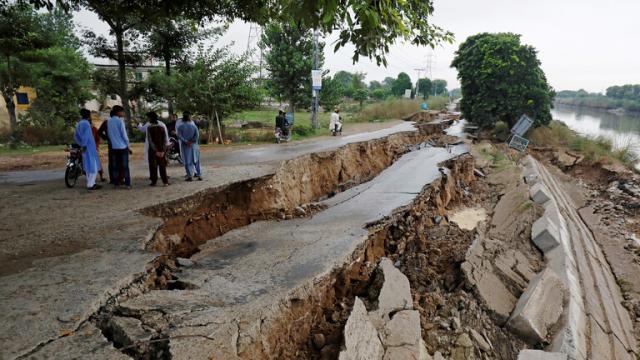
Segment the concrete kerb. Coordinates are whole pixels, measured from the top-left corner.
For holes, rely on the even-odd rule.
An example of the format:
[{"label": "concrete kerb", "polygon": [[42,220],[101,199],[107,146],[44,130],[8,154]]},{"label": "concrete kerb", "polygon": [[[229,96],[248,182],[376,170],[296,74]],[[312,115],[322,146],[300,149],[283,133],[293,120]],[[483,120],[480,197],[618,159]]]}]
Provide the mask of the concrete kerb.
[{"label": "concrete kerb", "polygon": [[566,354],[560,353],[553,353],[547,352],[540,350],[521,350],[518,356],[517,360],[567,360],[568,358]]},{"label": "concrete kerb", "polygon": [[552,221],[550,217],[545,214],[533,223],[531,234],[532,241],[544,254],[561,244],[560,232],[557,226]]},{"label": "concrete kerb", "polygon": [[545,203],[551,199],[551,196],[548,189],[541,183],[539,182],[531,186],[530,191],[530,195],[532,200],[536,203],[541,205]]}]

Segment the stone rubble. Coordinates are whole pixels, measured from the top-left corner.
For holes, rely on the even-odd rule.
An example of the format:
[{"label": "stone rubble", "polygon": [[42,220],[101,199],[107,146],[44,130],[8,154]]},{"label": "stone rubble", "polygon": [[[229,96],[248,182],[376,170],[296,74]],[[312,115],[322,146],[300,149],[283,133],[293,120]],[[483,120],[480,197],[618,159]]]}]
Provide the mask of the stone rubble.
[{"label": "stone rubble", "polygon": [[388,258],[382,258],[378,266],[384,280],[378,299],[378,308],[368,313],[362,300],[356,297],[353,309],[347,321],[344,332],[345,348],[340,354],[339,360],[391,360],[404,359],[427,360],[431,359],[421,335],[420,315],[418,311],[413,309],[409,281],[405,275],[400,272]]}]

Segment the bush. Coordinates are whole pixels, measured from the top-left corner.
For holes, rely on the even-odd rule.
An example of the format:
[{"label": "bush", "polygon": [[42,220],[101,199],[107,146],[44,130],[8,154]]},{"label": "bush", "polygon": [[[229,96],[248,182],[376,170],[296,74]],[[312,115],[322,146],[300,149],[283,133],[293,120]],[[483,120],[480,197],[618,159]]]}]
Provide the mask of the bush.
[{"label": "bush", "polygon": [[[292,135],[295,135],[301,137],[307,137],[312,135],[315,134],[315,130],[310,126],[302,125],[294,125],[292,129]],[[328,128],[328,123],[327,126]]]},{"label": "bush", "polygon": [[428,98],[427,103],[429,107],[429,109],[434,110],[445,110],[449,102],[449,100],[448,96],[432,96]]},{"label": "bush", "polygon": [[381,102],[374,103],[366,106],[355,116],[359,121],[373,121],[377,120],[400,119],[420,110],[420,103],[416,101],[407,99],[391,99]]},{"label": "bush", "polygon": [[26,124],[28,125],[20,125],[15,133],[15,138],[20,140],[22,142],[31,146],[50,145],[67,144],[73,142],[73,130],[68,128],[65,126],[35,126]]},{"label": "bush", "polygon": [[502,121],[497,121],[499,122],[496,122],[492,133],[495,138],[501,141],[505,141],[508,138],[510,131],[509,127],[507,123]]}]

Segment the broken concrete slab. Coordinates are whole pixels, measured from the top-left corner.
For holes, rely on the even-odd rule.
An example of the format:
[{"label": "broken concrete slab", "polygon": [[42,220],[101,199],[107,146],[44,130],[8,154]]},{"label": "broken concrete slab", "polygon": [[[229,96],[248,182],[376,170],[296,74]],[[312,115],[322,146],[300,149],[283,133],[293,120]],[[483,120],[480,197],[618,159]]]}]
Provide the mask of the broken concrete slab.
[{"label": "broken concrete slab", "polygon": [[395,313],[390,321],[386,323],[382,332],[383,336],[383,343],[385,347],[414,346],[416,350],[418,350],[417,345],[419,345],[421,338],[420,316],[418,311],[414,310],[405,310]]},{"label": "broken concrete slab", "polygon": [[555,353],[547,352],[540,350],[521,350],[518,356],[517,360],[567,360],[568,358],[566,354],[560,353]]},{"label": "broken concrete slab", "polygon": [[549,191],[543,183],[537,183],[530,187],[530,196],[532,200],[538,204],[543,204],[550,200],[551,198]]},{"label": "broken concrete slab", "polygon": [[530,186],[532,186],[538,182],[539,182],[539,175],[535,169],[531,166],[525,166],[523,170],[523,177],[526,183]]},{"label": "broken concrete slab", "polygon": [[156,333],[143,327],[142,322],[136,318],[128,317],[114,316],[107,320],[107,327],[112,336],[113,342],[122,346],[130,346],[136,343],[140,342],[144,343],[138,346],[137,347],[138,352],[143,353],[147,352],[149,346],[148,342]]},{"label": "broken concrete slab", "polygon": [[63,359],[76,360],[92,359],[99,360],[130,360],[131,358],[117,350],[113,346],[102,334],[100,330],[90,323],[84,323],[78,330],[57,339],[44,345],[31,355],[27,355],[24,359],[33,360]]},{"label": "broken concrete slab", "polygon": [[356,297],[352,311],[346,323],[344,331],[345,343],[345,350],[340,353],[339,360],[360,360],[369,359],[374,360],[383,358],[385,350],[380,340],[378,332],[370,320],[368,316],[367,310],[362,300]]},{"label": "broken concrete slab", "polygon": [[387,258],[382,258],[379,263],[379,267],[382,271],[384,278],[384,282],[378,298],[378,307],[377,312],[383,316],[388,316],[390,313],[402,310],[409,310],[413,309],[413,303],[410,290],[410,283],[406,276],[395,267],[392,261]]},{"label": "broken concrete slab", "polygon": [[552,222],[550,218],[545,215],[534,222],[531,232],[531,237],[534,244],[544,253],[548,252],[559,245],[561,244],[560,232],[557,226]]},{"label": "broken concrete slab", "polygon": [[508,327],[516,333],[520,335],[523,339],[531,344],[536,344],[545,341],[552,327],[558,321],[564,310],[564,301],[566,293],[566,289],[563,283],[551,269],[547,268],[534,278],[518,301],[516,307],[507,324]]}]

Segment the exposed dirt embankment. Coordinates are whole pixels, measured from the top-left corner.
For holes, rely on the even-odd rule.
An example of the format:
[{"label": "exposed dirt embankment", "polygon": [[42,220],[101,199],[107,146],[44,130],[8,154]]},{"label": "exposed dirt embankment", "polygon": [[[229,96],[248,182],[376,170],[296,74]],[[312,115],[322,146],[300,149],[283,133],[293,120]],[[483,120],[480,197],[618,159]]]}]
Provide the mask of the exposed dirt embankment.
[{"label": "exposed dirt embankment", "polygon": [[[443,164],[443,171],[447,174],[427,187],[410,206],[397,210],[390,218],[368,226],[370,235],[367,241],[356,250],[346,264],[314,283],[312,288],[300,288],[269,317],[263,321],[260,332],[263,336],[262,341],[253,343],[241,349],[240,357],[245,358],[312,359],[316,358],[329,359],[337,358],[342,340],[342,332],[356,296],[366,299],[374,299],[379,285],[374,284],[374,270],[379,259],[384,256],[401,263],[400,269],[421,278],[423,270],[431,274],[443,269],[432,267],[433,258],[427,261],[426,246],[428,229],[432,227],[446,215],[448,207],[461,201],[468,186],[474,181],[472,156],[466,155]],[[439,250],[442,264],[446,263],[445,274],[457,274],[464,256],[457,260],[449,258],[456,253],[463,255],[471,240],[463,238],[460,251]],[[414,293],[415,307],[421,308],[421,294]],[[416,259],[416,252],[421,252],[422,263]],[[424,292],[424,286],[416,287]]]},{"label": "exposed dirt embankment", "polygon": [[336,150],[302,156],[282,163],[273,175],[232,184],[225,187],[207,190],[189,197],[142,210],[147,215],[165,218],[165,224],[152,240],[148,247],[163,254],[182,257],[188,257],[197,251],[197,247],[208,240],[219,236],[229,231],[259,220],[276,219],[285,219],[307,216],[318,210],[312,206],[305,205],[370,180],[390,165],[400,156],[410,150],[413,145],[423,142],[440,133],[444,125],[422,125],[419,132],[394,134],[386,138],[365,142],[349,144]]}]

